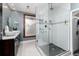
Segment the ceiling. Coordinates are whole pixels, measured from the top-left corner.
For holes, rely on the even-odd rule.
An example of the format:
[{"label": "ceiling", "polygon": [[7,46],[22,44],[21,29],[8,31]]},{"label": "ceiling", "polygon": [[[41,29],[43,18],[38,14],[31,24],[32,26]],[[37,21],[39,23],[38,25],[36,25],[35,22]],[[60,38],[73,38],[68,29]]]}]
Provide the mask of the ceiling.
[{"label": "ceiling", "polygon": [[35,14],[36,10],[36,6],[39,4],[33,3],[10,3],[8,4],[11,9],[19,11],[32,13]]},{"label": "ceiling", "polygon": [[[51,8],[50,7],[51,4],[49,3],[50,4],[46,3],[9,3],[7,4],[12,10],[23,11],[21,12],[26,12],[30,13],[35,14],[36,10],[38,6],[43,8],[47,5],[50,5],[47,7]],[[63,5],[60,3],[52,3],[52,9],[53,8]],[[28,5],[29,7],[30,8],[27,7]],[[4,3],[4,5],[5,5],[5,4]]]}]

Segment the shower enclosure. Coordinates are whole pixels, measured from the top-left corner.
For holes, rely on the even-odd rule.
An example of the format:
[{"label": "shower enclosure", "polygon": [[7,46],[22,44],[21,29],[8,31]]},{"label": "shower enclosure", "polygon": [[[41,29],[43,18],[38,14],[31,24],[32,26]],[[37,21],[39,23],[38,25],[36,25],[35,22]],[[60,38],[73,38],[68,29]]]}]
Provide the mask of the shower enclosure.
[{"label": "shower enclosure", "polygon": [[70,4],[66,3],[60,3],[62,4],[58,3],[51,3],[53,4],[49,3],[51,4],[43,3],[41,5],[40,3],[37,9],[37,12],[36,17],[37,21],[36,24],[37,22],[36,26],[37,32],[36,30],[36,35],[37,45],[36,43],[38,51],[43,55],[52,56],[61,55],[65,54],[65,53],[70,51],[69,45],[70,47],[69,42],[69,38],[70,40],[69,33],[70,35],[69,30],[69,23],[70,19],[69,21],[70,17],[69,14],[70,8]]}]

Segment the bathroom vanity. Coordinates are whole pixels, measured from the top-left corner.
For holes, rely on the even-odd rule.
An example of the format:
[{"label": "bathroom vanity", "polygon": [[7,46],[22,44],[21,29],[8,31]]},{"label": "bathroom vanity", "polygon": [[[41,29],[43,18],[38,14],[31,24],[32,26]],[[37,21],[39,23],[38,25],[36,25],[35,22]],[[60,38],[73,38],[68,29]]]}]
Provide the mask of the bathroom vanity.
[{"label": "bathroom vanity", "polygon": [[[6,35],[2,37],[2,40],[3,42],[2,42],[2,45],[3,45],[3,54],[2,54],[3,56],[15,56],[17,54],[17,50],[18,50],[19,44],[20,43],[20,31],[12,31],[12,32],[11,31],[9,35]],[[10,35],[11,34],[11,35]]]},{"label": "bathroom vanity", "polygon": [[2,53],[2,4],[0,2],[0,57]]}]

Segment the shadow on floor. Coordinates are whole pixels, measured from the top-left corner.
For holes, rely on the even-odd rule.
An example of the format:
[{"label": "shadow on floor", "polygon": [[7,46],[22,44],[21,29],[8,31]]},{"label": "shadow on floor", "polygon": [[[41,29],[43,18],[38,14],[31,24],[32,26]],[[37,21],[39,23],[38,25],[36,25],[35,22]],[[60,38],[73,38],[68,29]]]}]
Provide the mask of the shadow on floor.
[{"label": "shadow on floor", "polygon": [[73,55],[75,56],[79,56],[79,50],[75,51]]}]

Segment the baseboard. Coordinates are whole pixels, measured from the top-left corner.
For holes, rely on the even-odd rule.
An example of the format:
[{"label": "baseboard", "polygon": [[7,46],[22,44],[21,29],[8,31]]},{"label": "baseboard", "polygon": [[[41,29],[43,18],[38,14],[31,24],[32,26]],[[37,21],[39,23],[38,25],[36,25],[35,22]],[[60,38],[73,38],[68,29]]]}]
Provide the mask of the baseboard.
[{"label": "baseboard", "polygon": [[35,35],[31,35],[33,36],[25,36],[24,38],[35,37],[37,36]]}]

